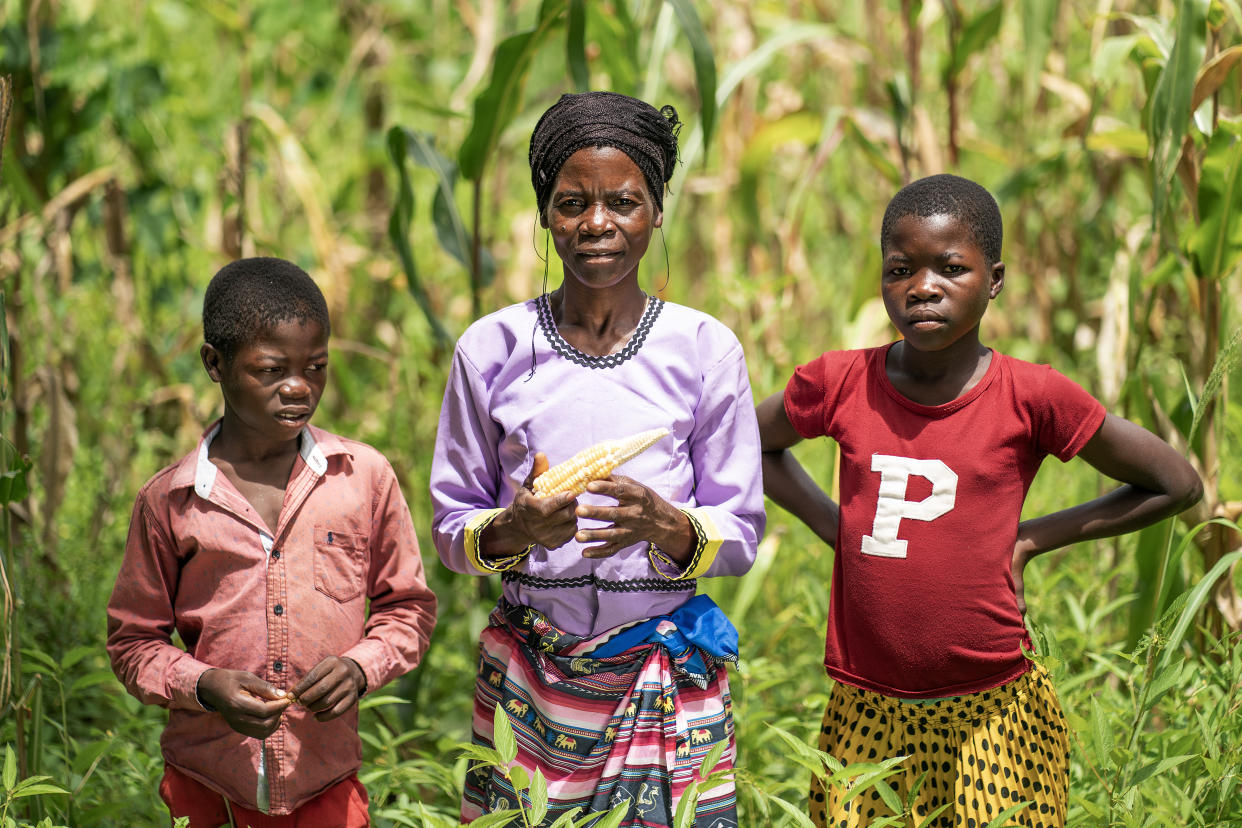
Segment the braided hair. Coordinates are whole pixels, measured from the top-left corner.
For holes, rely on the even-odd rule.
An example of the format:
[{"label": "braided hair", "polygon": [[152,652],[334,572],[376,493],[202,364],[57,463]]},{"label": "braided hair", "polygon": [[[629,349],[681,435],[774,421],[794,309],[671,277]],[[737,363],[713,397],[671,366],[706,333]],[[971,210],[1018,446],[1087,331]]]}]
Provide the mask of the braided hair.
[{"label": "braided hair", "polygon": [[659,110],[641,100],[613,92],[595,91],[577,94],[565,94],[543,114],[532,133],[529,154],[532,181],[540,214],[546,210],[559,170],[573,153],[587,147],[614,147],[630,157],[642,172],[657,209],[661,211],[665,185],[672,177],[678,156],[677,136],[681,125],[675,109],[667,105]]},{"label": "braided hair", "polygon": [[1003,225],[999,208],[994,198],[985,188],[971,180],[951,174],[939,174],[917,180],[902,188],[888,204],[883,218],[881,232],[881,249],[885,252],[897,221],[907,216],[928,217],[935,215],[950,215],[963,223],[990,264],[1001,261]]}]

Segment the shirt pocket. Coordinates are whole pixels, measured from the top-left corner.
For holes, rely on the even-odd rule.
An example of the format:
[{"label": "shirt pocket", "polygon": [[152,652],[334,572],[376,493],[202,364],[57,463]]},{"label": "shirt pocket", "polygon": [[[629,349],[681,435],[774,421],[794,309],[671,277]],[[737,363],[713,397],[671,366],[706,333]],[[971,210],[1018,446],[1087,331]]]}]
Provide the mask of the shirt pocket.
[{"label": "shirt pocket", "polygon": [[365,580],[367,543],[364,535],[317,528],[315,532],[315,550],[314,565],[315,589],[339,602],[347,602],[356,598],[362,593]]}]

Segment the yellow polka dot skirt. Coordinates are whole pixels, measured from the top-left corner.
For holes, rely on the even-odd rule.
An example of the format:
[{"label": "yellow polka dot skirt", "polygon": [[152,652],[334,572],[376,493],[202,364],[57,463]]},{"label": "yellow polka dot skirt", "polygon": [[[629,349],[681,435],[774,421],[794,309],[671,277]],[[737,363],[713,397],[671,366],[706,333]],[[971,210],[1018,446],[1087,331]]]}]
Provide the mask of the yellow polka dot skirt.
[{"label": "yellow polka dot skirt", "polygon": [[[1054,828],[1065,824],[1068,780],[1068,730],[1056,693],[1045,671],[1036,664],[1028,673],[998,688],[927,703],[912,703],[839,683],[834,687],[824,715],[819,747],[845,764],[906,756],[901,772],[887,779],[909,811],[899,825],[982,828],[1004,810],[1023,801],[1033,802],[1008,822],[1032,828]],[[825,785],[816,777],[810,791],[810,815],[817,827],[856,828],[894,814],[874,790],[867,790],[845,802],[846,789]],[[946,805],[933,822],[925,823],[929,815]]]}]

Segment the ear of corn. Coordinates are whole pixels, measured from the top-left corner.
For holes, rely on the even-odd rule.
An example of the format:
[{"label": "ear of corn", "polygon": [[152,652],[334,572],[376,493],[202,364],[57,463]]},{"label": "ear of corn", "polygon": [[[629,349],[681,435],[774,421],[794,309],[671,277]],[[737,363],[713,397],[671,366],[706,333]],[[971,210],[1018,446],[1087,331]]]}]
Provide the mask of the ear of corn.
[{"label": "ear of corn", "polygon": [[582,493],[589,482],[608,477],[614,469],[636,456],[670,433],[665,427],[637,433],[627,438],[603,441],[579,452],[568,460],[550,468],[534,480],[532,486],[535,493],[544,496],[565,492]]}]

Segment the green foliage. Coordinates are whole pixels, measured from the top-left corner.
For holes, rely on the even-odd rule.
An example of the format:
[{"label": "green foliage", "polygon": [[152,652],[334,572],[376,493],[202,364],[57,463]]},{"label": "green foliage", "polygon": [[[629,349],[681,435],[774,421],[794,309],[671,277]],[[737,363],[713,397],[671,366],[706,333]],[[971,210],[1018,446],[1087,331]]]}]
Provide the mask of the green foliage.
[{"label": "green foliage", "polygon": [[[123,693],[107,665],[102,618],[138,486],[189,448],[220,402],[197,363],[197,316],[208,277],[237,252],[283,255],[307,267],[328,293],[334,324],[332,375],[316,423],[379,446],[394,463],[415,517],[442,621],[422,667],[362,703],[363,772],[377,826],[454,826],[466,767],[477,637],[500,584],[451,574],[434,560],[425,483],[452,337],[480,314],[536,293],[544,273],[525,160],[533,120],[564,91],[605,87],[678,106],[685,159],[664,207],[670,274],[652,257],[643,276],[649,290],[715,314],[740,336],[757,397],[779,391],[793,367],[826,349],[879,344],[892,335],[876,298],[879,214],[905,179],[951,168],[995,191],[1006,219],[1007,289],[983,323],[986,340],[1018,357],[1051,363],[1190,454],[1209,479],[1209,500],[1192,520],[1045,556],[1026,576],[1034,641],[1054,677],[1073,729],[1070,826],[1216,826],[1242,823],[1241,641],[1208,613],[1229,582],[1242,484],[1237,275],[1242,223],[1238,182],[1242,12],[1236,0],[1101,5],[1083,0],[844,4],[682,0],[409,2],[34,3],[0,0],[0,75],[13,75],[15,99],[0,171],[0,564],[4,661],[0,676],[0,737],[17,764],[7,791],[38,777],[65,790],[7,799],[7,817],[20,825],[163,826],[158,737],[165,715]],[[832,554],[776,507],[752,573],[705,586],[743,632],[743,669],[730,675],[737,732],[736,786],[744,825],[804,825],[810,775],[894,793],[891,764],[838,768],[813,749],[829,685],[820,668]],[[1046,463],[1031,490],[1028,516],[1093,497],[1108,485],[1080,464]],[[836,451],[823,441],[797,450],[818,481],[831,486]],[[537,821],[547,780],[527,774],[521,817]],[[956,142],[949,141],[949,81],[958,94]],[[562,828],[595,816],[574,813],[553,821]]]}]

